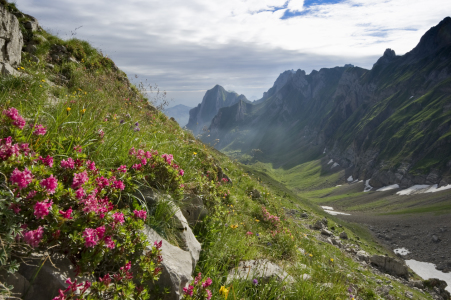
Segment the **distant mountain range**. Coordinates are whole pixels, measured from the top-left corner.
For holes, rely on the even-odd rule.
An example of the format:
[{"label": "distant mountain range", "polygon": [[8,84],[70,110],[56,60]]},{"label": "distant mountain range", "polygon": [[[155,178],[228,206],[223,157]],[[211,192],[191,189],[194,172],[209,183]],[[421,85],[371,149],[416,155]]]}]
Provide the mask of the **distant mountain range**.
[{"label": "distant mountain range", "polygon": [[368,184],[377,187],[398,183],[402,188],[415,184],[446,184],[451,182],[451,18],[447,17],[436,26],[428,30],[414,49],[402,56],[397,56],[393,50],[387,49],[370,70],[350,65],[313,71],[308,75],[302,70],[284,72],[278,77],[273,86],[257,101],[251,103],[242,95],[228,93],[218,85],[207,92],[201,104],[190,111],[188,127],[198,134],[205,125],[209,129],[201,137],[203,141],[214,144],[219,150],[239,152],[243,155],[252,156],[260,161],[271,162],[277,167],[289,168],[307,161],[324,157],[332,164],[324,164],[324,168],[339,167],[345,169],[346,175],[363,180],[371,179]]},{"label": "distant mountain range", "polygon": [[189,118],[189,111],[193,108],[180,104],[173,107],[165,109],[164,112],[167,116],[172,117],[176,120],[181,127],[185,126],[188,122]]}]

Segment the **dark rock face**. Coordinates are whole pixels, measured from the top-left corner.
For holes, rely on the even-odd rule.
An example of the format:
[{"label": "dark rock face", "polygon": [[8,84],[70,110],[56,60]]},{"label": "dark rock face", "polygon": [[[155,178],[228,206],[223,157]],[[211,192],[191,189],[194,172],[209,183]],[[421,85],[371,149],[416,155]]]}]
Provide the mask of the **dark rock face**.
[{"label": "dark rock face", "polygon": [[201,133],[203,128],[209,126],[212,119],[218,112],[220,108],[230,106],[240,101],[249,102],[244,95],[239,95],[234,92],[230,92],[226,91],[222,86],[217,85],[212,89],[207,91],[202,101],[198,106],[194,108],[189,111],[189,120],[186,126],[188,129],[192,130],[195,135]]}]

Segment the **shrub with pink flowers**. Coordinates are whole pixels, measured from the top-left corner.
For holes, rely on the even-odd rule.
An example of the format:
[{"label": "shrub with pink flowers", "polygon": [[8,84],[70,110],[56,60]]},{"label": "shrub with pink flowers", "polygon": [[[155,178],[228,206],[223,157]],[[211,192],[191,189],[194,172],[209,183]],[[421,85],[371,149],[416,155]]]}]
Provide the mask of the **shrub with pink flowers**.
[{"label": "shrub with pink flowers", "polygon": [[[66,255],[74,265],[78,276],[92,274],[98,277],[98,281],[82,283],[68,282],[69,287],[61,292],[55,299],[114,299],[119,289],[128,298],[145,299],[149,297],[149,288],[144,282],[157,280],[161,272],[161,244],[157,243],[150,248],[145,236],[141,232],[148,213],[136,203],[132,203],[132,209],[122,203],[122,193],[134,191],[134,181],[141,179],[146,180],[147,173],[127,172],[127,166],[123,165],[116,169],[106,170],[98,168],[93,160],[89,160],[83,152],[83,147],[77,145],[67,152],[46,151],[41,155],[29,145],[35,145],[45,132],[43,125],[32,127],[24,126],[25,120],[14,107],[3,111],[0,121],[2,132],[11,135],[0,139],[0,171],[4,177],[0,191],[3,200],[0,204],[0,209],[5,212],[0,217],[0,222],[7,227],[2,226],[0,233],[2,240],[9,242],[8,253],[20,249],[21,253],[46,251],[50,253],[60,253]],[[163,173],[161,165],[167,164],[160,156],[140,152],[134,159],[147,160],[153,164],[145,166],[147,171],[156,170]],[[181,182],[177,168],[171,165],[167,168],[171,173],[177,189]],[[18,267],[17,263],[11,261],[1,264],[13,271]]]},{"label": "shrub with pink flowers", "polygon": [[210,300],[212,296],[212,292],[207,288],[213,283],[211,279],[212,278],[206,278],[203,282],[202,279],[202,274],[198,273],[193,282],[187,287],[183,288],[183,299],[192,300],[190,299],[202,300],[207,299],[205,300]]}]

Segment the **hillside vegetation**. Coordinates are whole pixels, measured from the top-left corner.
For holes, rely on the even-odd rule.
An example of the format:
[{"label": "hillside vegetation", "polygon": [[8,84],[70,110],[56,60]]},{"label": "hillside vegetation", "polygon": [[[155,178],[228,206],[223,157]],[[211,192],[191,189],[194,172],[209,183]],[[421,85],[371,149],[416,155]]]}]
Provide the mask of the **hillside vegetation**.
[{"label": "hillside vegetation", "polygon": [[[146,203],[136,193],[147,188],[169,196],[178,206],[186,196],[195,195],[201,197],[209,215],[192,228],[202,245],[201,256],[193,276],[201,272],[209,291],[196,285],[196,293],[185,290],[185,299],[380,299],[376,289],[380,280],[391,283],[390,297],[403,299],[407,290],[417,298],[431,299],[430,295],[404,285],[405,281],[387,276],[358,261],[344,248],[363,249],[371,253],[385,253],[384,249],[374,243],[368,233],[355,225],[350,227],[333,217],[328,216],[328,227],[336,234],[345,230],[349,238],[342,249],[327,242],[308,226],[323,218],[322,212],[304,202],[269,177],[255,176],[244,167],[196,139],[155,108],[159,95],[149,101],[101,51],[78,39],[63,40],[42,30],[30,34],[37,48],[34,55],[24,52],[17,76],[0,77],[0,173],[1,192],[0,207],[0,271],[12,274],[19,270],[23,258],[38,257],[36,264],[41,266],[56,253],[66,256],[77,270],[78,282],[69,282],[69,287],[54,299],[158,299],[164,297],[164,291],[149,283],[158,279],[161,273],[161,241],[148,241],[141,232],[145,225],[151,227],[176,246],[176,228],[170,224],[174,210],[164,202]],[[272,278],[266,282],[260,279],[227,281],[228,272],[242,260],[268,259],[283,268],[294,280]],[[0,290],[3,295],[10,295],[13,287],[2,284]],[[223,171],[232,181],[218,177]],[[143,256],[143,249],[151,250]],[[304,211],[309,216],[300,218]]]}]

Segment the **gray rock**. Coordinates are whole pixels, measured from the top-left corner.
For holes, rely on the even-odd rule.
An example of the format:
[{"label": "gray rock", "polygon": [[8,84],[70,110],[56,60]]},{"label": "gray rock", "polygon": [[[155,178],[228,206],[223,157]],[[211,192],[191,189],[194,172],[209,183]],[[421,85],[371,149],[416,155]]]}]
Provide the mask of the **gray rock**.
[{"label": "gray rock", "polygon": [[24,276],[17,272],[13,274],[8,273],[4,270],[0,271],[0,282],[5,285],[8,286],[13,286],[13,289],[11,291],[11,296],[21,298],[23,298],[26,292],[28,291],[27,296],[25,299],[31,299],[32,295],[34,294],[29,282]]},{"label": "gray rock", "polygon": [[0,52],[0,62],[9,64],[14,67],[20,65],[21,59],[21,53],[24,41],[23,42],[23,37],[19,26],[19,22],[15,16],[9,12],[7,10],[4,6],[0,5],[0,18],[2,26],[0,26],[0,49],[3,49]]},{"label": "gray rock", "polygon": [[302,213],[300,216],[303,218],[307,218],[310,216],[306,213]]},{"label": "gray rock", "polygon": [[208,210],[204,207],[203,201],[201,197],[196,195],[186,195],[182,201],[181,206],[181,210],[184,216],[187,220],[190,226],[195,226],[198,222],[203,220],[208,214]]},{"label": "gray rock", "polygon": [[318,220],[318,222],[317,220],[313,226],[313,229],[320,230],[324,228],[324,226],[323,222],[320,221],[322,220]]},{"label": "gray rock", "polygon": [[341,239],[348,239],[348,236],[346,232],[344,231],[340,233],[339,236]]},{"label": "gray rock", "polygon": [[76,64],[80,63],[73,57],[69,57],[69,61],[72,62],[76,63]]},{"label": "gray rock", "polygon": [[27,52],[31,54],[34,54],[37,50],[37,46],[32,44],[29,44],[28,46],[27,44],[26,51]]},{"label": "gray rock", "polygon": [[[32,293],[28,292],[26,299],[41,300],[45,300],[52,299],[57,296],[60,289],[64,289],[68,286],[65,281],[69,278],[75,281],[75,268],[71,262],[68,259],[61,255],[55,254],[49,259],[46,260],[41,269],[40,267],[45,256],[41,255],[35,255],[37,259],[26,263],[28,264],[20,264],[19,272],[28,282],[32,282]],[[88,280],[92,281],[92,278],[84,278],[77,277],[79,283]]]},{"label": "gray rock", "polygon": [[172,202],[175,213],[174,216],[175,217],[179,227],[178,235],[181,242],[180,247],[184,250],[189,251],[192,259],[192,263],[193,271],[198,261],[201,250],[201,246],[195,237],[186,219],[179,208]]},{"label": "gray rock", "polygon": [[134,196],[141,199],[151,208],[156,206],[158,202],[164,201],[168,203],[172,208],[173,218],[175,224],[173,225],[177,228],[176,234],[178,238],[180,248],[190,253],[192,257],[192,268],[194,269],[199,259],[201,248],[200,244],[195,237],[190,227],[188,222],[183,213],[174,203],[169,195],[164,195],[150,188],[143,187],[135,192]]},{"label": "gray rock", "polygon": [[408,286],[413,287],[420,289],[424,289],[424,285],[423,281],[419,280],[412,280],[414,281],[409,281]]},{"label": "gray rock", "polygon": [[39,29],[39,25],[38,20],[28,15],[25,15],[30,18],[30,20],[25,22],[24,25],[25,28],[29,31],[34,32],[38,30]]},{"label": "gray rock", "polygon": [[407,292],[406,290],[405,295],[408,299],[413,299],[413,293],[408,291]]},{"label": "gray rock", "polygon": [[261,197],[261,193],[256,189],[253,189],[250,193],[250,194],[253,200],[254,199],[259,199]]},{"label": "gray rock", "polygon": [[432,241],[435,243],[439,243],[441,240],[438,236],[434,234],[433,236],[432,234]]},{"label": "gray rock", "polygon": [[190,253],[170,244],[159,235],[153,229],[146,227],[143,231],[151,245],[156,241],[162,241],[162,256],[163,260],[162,265],[162,273],[157,283],[147,283],[151,286],[157,285],[163,289],[168,288],[170,292],[169,294],[165,294],[164,300],[177,300],[181,299],[183,286],[185,288],[192,279],[191,275],[193,271],[191,255]]},{"label": "gray rock", "polygon": [[33,55],[30,55],[30,59],[34,62],[39,63],[40,61],[41,60],[37,57]]},{"label": "gray rock", "polygon": [[271,278],[275,278],[279,281],[284,281],[290,283],[294,282],[294,278],[289,275],[281,268],[277,265],[265,259],[256,260],[241,261],[238,266],[238,267],[231,270],[228,275],[226,283],[228,284],[236,279],[241,280],[246,280],[251,281],[256,278],[261,280],[263,283],[268,282]]},{"label": "gray rock", "polygon": [[21,73],[12,67],[10,64],[6,63],[1,63],[0,61],[0,64],[1,74],[5,76],[11,75],[9,76],[14,76],[16,77],[21,75]]},{"label": "gray rock", "polygon": [[357,252],[356,255],[359,260],[367,262],[369,261],[369,254],[363,250],[361,250]]},{"label": "gray rock", "polygon": [[328,230],[323,228],[321,231],[321,233],[322,235],[331,236],[333,235],[331,231]]},{"label": "gray rock", "polygon": [[47,62],[46,67],[50,69],[54,69],[54,65],[49,63],[48,64]]},{"label": "gray rock", "polygon": [[370,263],[377,266],[387,273],[401,277],[409,278],[408,277],[408,269],[404,262],[387,256],[375,255],[374,255],[369,258]]}]

